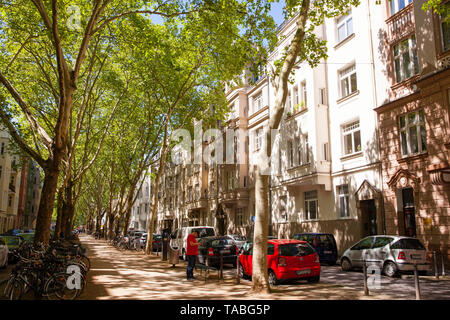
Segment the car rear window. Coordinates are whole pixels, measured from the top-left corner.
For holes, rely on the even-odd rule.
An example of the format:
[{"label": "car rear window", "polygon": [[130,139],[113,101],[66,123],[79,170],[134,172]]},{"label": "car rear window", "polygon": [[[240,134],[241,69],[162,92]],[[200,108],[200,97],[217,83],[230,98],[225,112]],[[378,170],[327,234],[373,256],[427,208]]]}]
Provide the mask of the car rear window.
[{"label": "car rear window", "polygon": [[245,237],[241,236],[234,236],[234,239],[237,241],[246,241],[247,239]]},{"label": "car rear window", "polygon": [[215,233],[213,228],[195,228],[191,230],[191,233],[195,231],[197,231],[198,234],[200,238],[204,237],[215,236]]},{"label": "car rear window", "polygon": [[304,256],[312,254],[316,251],[308,244],[284,244],[279,246],[279,255],[282,256]]},{"label": "car rear window", "polygon": [[401,239],[391,245],[391,249],[408,249],[421,250],[425,250],[425,248],[421,242],[417,239]]},{"label": "car rear window", "polygon": [[211,246],[214,247],[219,246],[232,245],[234,244],[234,240],[230,239],[216,239],[211,241]]},{"label": "car rear window", "polygon": [[318,244],[319,246],[332,247],[334,246],[334,240],[332,236],[330,235],[319,235],[318,238]]}]

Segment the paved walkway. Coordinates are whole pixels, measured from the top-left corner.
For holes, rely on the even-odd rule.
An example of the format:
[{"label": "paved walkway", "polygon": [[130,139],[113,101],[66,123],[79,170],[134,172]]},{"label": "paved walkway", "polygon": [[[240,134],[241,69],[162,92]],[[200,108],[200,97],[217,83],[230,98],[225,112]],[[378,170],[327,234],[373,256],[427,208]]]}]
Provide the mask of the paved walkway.
[{"label": "paved walkway", "polygon": [[[342,273],[339,267],[323,267],[320,283],[310,284],[305,281],[297,281],[277,286],[270,295],[259,295],[250,293],[251,282],[247,280],[241,280],[241,284],[234,284],[235,269],[229,269],[224,272],[225,280],[218,282],[216,274],[211,274],[206,283],[196,274],[197,280],[190,282],[186,281],[186,265],[182,260],[173,269],[171,264],[161,261],[160,257],[154,255],[146,256],[143,252],[121,251],[107,244],[106,240],[97,240],[85,234],[79,237],[88,250],[88,255],[91,260],[91,270],[88,275],[88,283],[85,291],[79,298],[86,300],[103,299],[164,300],[223,300],[245,299],[296,300],[323,300],[338,299],[347,300],[388,299],[415,299],[413,279],[396,279],[382,278],[382,290],[373,290],[370,296],[363,296],[362,272]],[[427,280],[426,284],[421,280],[426,290],[422,289],[422,299],[450,299],[450,281],[437,281]]]}]

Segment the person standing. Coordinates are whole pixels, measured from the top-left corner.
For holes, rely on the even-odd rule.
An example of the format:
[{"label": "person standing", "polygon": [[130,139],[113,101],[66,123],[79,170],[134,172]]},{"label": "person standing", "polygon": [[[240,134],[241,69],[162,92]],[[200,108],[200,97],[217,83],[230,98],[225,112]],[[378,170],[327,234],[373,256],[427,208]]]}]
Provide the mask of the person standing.
[{"label": "person standing", "polygon": [[192,280],[194,279],[194,275],[193,273],[198,253],[198,248],[199,244],[196,239],[198,237],[198,233],[197,231],[193,231],[192,233],[188,235],[187,240],[187,246],[186,255],[188,263],[187,270],[187,280]]}]

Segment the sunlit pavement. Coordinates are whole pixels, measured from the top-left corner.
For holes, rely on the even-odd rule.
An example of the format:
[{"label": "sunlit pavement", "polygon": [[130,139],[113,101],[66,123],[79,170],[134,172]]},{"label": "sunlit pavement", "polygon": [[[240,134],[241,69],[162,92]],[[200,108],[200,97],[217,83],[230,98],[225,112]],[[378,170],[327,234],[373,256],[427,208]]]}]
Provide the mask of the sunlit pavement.
[{"label": "sunlit pavement", "polygon": [[[206,283],[198,272],[195,275],[197,279],[193,281],[186,281],[186,264],[182,260],[174,267],[166,261],[162,261],[160,256],[152,255],[148,256],[141,252],[121,251],[111,246],[104,240],[97,240],[88,235],[80,235],[83,244],[88,250],[88,255],[91,260],[91,270],[88,275],[88,283],[84,293],[79,298],[88,300],[99,299],[174,300],[191,299],[195,300],[224,299],[271,299],[275,300],[288,299],[300,300],[329,299],[361,300],[370,299],[415,299],[414,279],[392,279],[382,276],[380,289],[372,289],[369,296],[363,296],[363,277],[362,272],[342,272],[339,266],[323,266],[320,283],[312,284],[302,281],[296,281],[275,286],[271,295],[261,295],[250,293],[251,281],[241,279],[240,284],[235,283],[236,270],[228,266],[224,271],[224,281],[218,281],[216,273],[211,273]],[[423,299],[450,299],[450,281],[446,280],[437,281],[421,279],[421,291]]]},{"label": "sunlit pavement", "polygon": [[[321,279],[319,283],[311,284],[305,281],[295,281],[284,283],[273,288],[273,293],[269,295],[261,295],[250,293],[251,281],[242,279],[239,285],[235,283],[236,269],[226,265],[224,272],[224,280],[218,281],[217,273],[211,272],[206,283],[196,270],[196,281],[186,281],[186,263],[181,260],[174,268],[167,261],[162,261],[160,256],[153,255],[147,256],[143,252],[121,251],[111,246],[104,240],[98,240],[88,235],[83,234],[79,238],[88,251],[88,255],[91,261],[91,269],[88,275],[88,281],[85,290],[79,299],[84,300],[122,300],[126,299],[139,300],[243,300],[247,299],[296,300],[363,300],[372,299],[376,300],[415,299],[414,279],[410,276],[392,279],[382,275],[379,289],[370,288],[370,296],[363,296],[363,275],[361,271],[347,272],[342,272],[339,266],[322,266]],[[436,281],[433,277],[420,277],[420,283],[422,299],[432,300],[441,299],[450,299],[450,276]],[[0,270],[0,281],[7,278],[12,266]]]}]

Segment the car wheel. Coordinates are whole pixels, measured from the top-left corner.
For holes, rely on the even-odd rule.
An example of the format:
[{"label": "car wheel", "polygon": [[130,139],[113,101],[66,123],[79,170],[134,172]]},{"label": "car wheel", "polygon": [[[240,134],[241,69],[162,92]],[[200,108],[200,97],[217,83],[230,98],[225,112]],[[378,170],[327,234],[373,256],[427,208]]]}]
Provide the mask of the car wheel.
[{"label": "car wheel", "polygon": [[319,276],[311,277],[306,280],[310,283],[316,283],[320,281],[320,274]]},{"label": "car wheel", "polygon": [[275,271],[269,270],[268,275],[269,284],[272,286],[275,286],[279,284],[279,282],[274,272]]},{"label": "car wheel", "polygon": [[344,258],[343,260],[342,258],[341,265],[341,269],[344,271],[349,271],[353,268],[352,267],[350,260],[346,258]]},{"label": "car wheel", "polygon": [[391,261],[387,261],[389,262],[386,262],[383,268],[383,273],[387,276],[391,277],[395,277],[397,273],[398,269],[395,263]]}]

